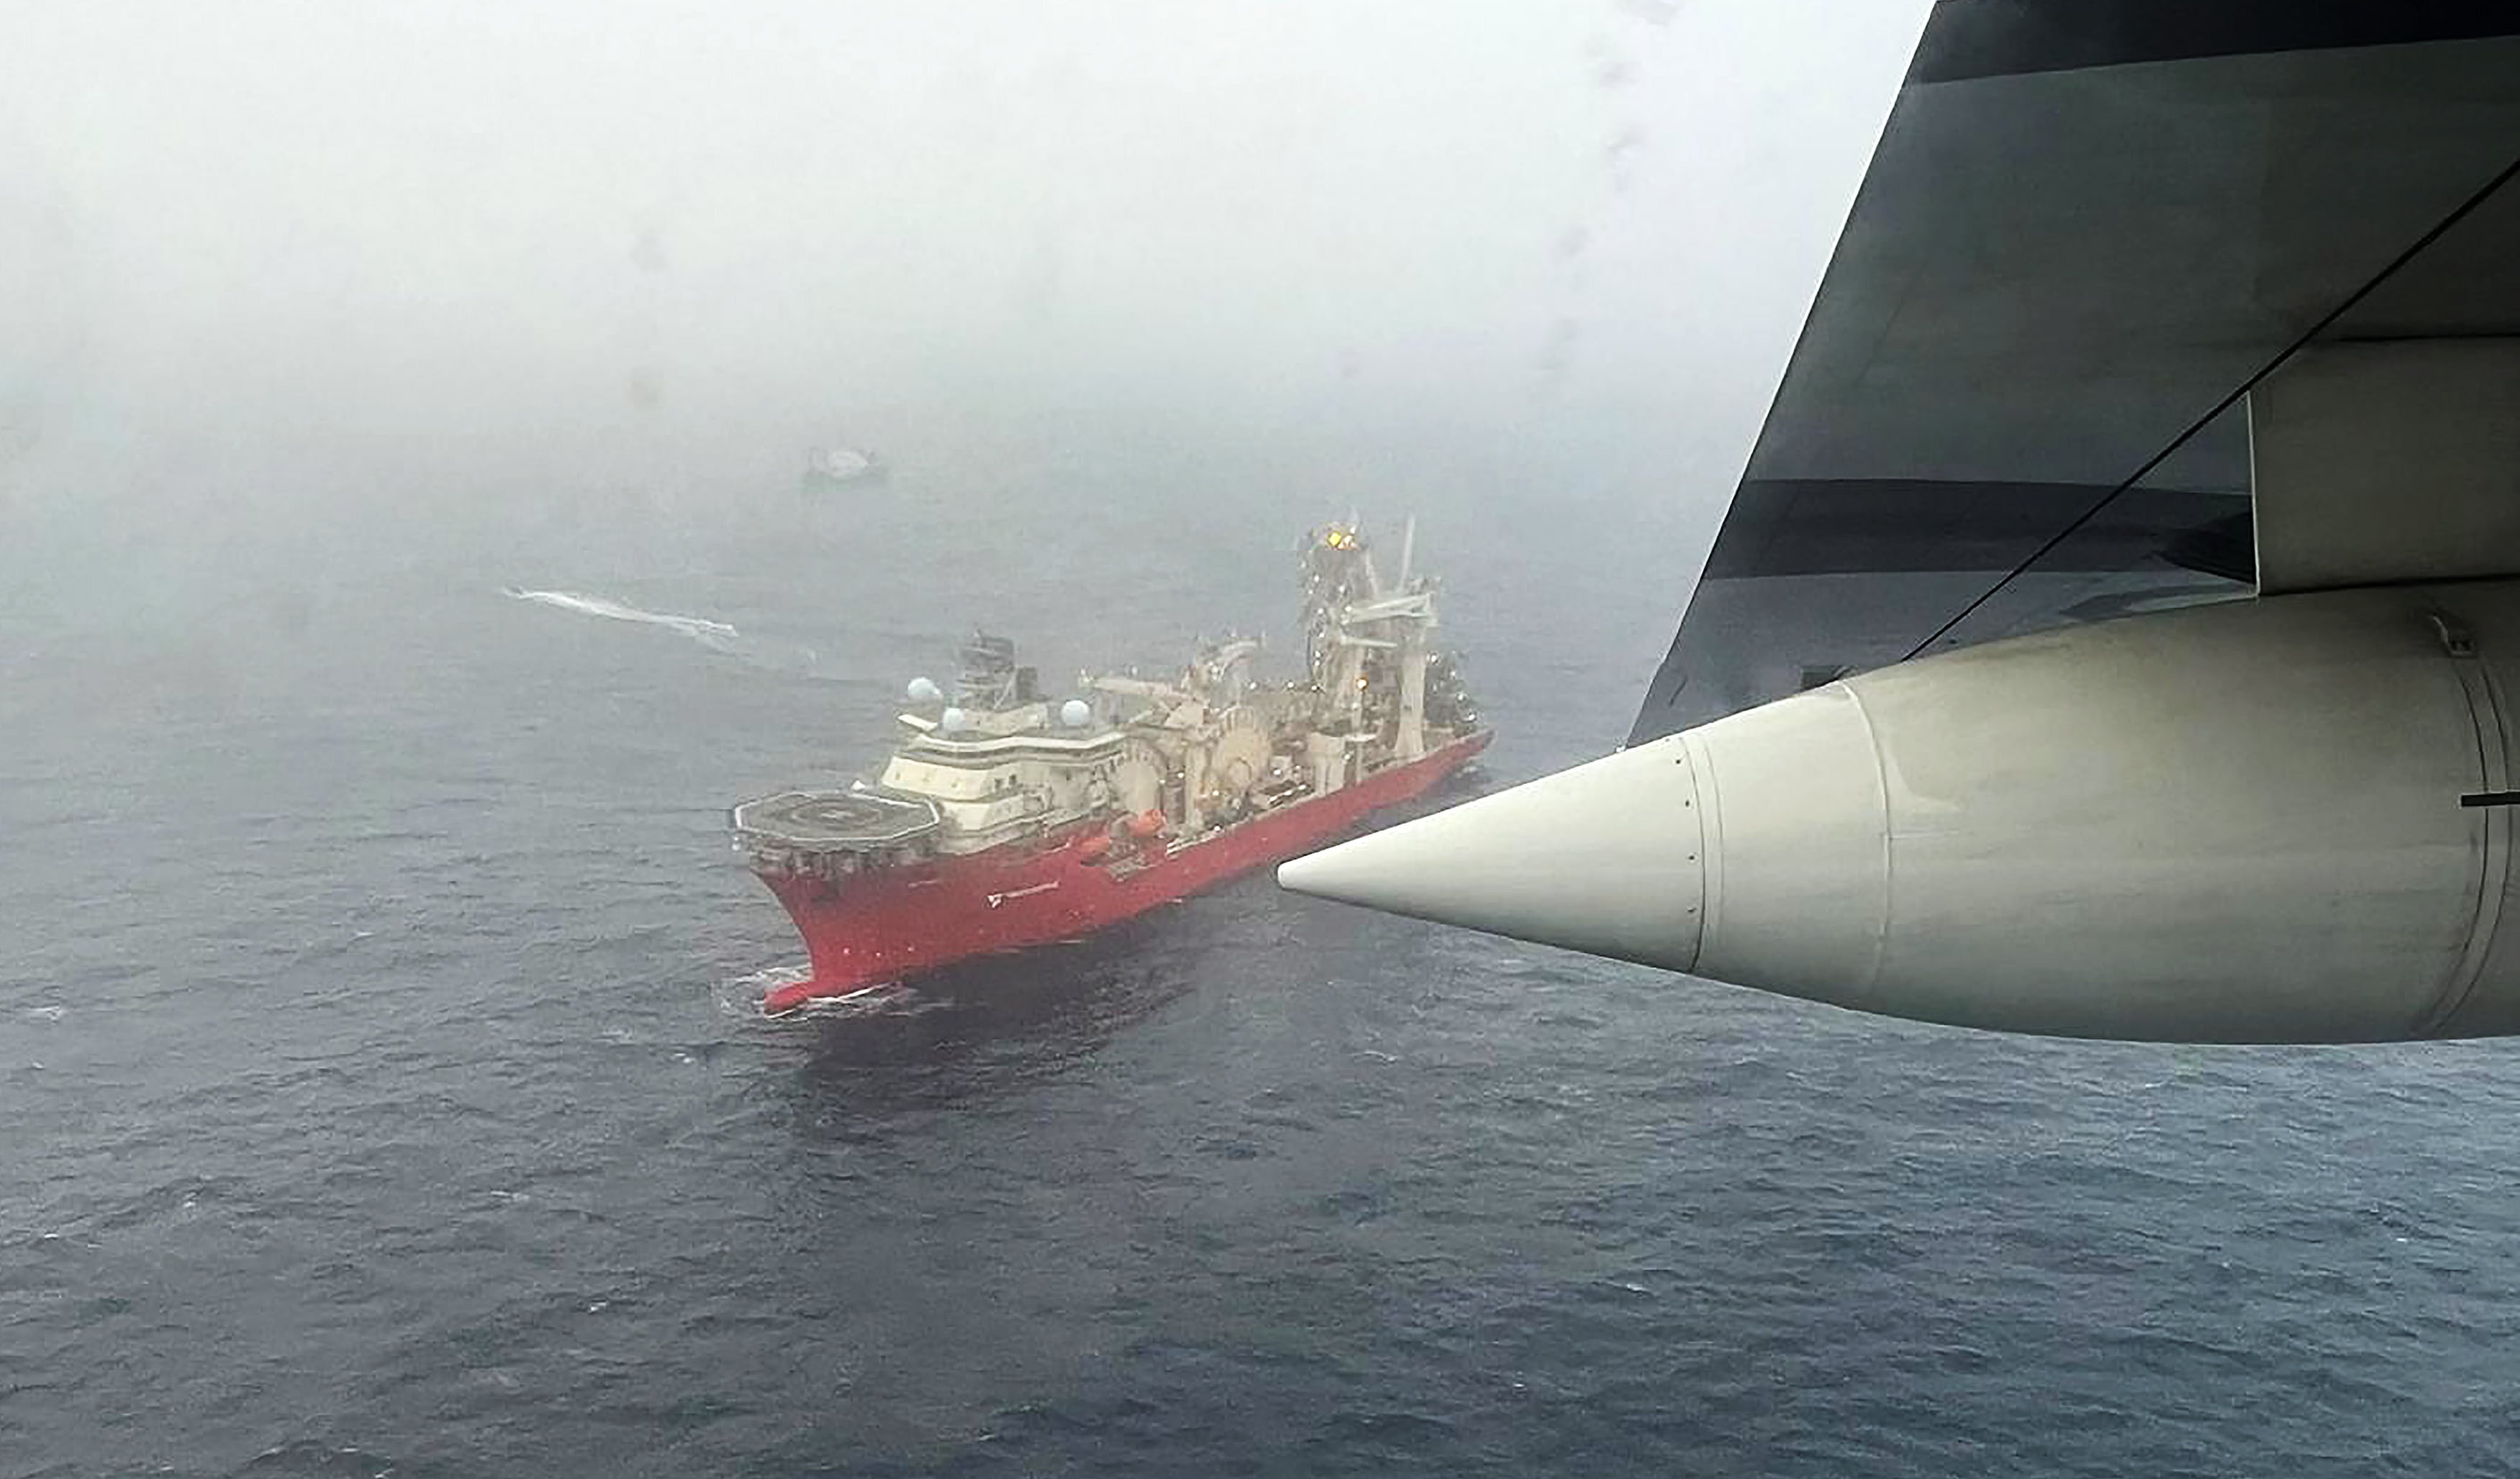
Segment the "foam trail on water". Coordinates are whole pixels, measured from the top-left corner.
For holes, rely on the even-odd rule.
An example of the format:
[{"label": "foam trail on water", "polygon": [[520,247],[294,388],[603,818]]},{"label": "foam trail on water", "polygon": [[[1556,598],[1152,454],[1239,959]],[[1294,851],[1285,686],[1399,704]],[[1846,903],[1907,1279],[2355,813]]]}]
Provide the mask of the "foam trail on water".
[{"label": "foam trail on water", "polygon": [[815,650],[795,643],[745,635],[730,624],[696,616],[651,611],[606,598],[562,591],[511,588],[504,591],[511,598],[611,620],[662,627],[682,635],[705,649],[766,671],[819,678],[825,676]]},{"label": "foam trail on water", "polygon": [[698,640],[738,638],[741,634],[733,625],[698,617],[650,611],[604,598],[561,591],[510,588],[505,592],[509,597],[609,619],[667,627]]}]

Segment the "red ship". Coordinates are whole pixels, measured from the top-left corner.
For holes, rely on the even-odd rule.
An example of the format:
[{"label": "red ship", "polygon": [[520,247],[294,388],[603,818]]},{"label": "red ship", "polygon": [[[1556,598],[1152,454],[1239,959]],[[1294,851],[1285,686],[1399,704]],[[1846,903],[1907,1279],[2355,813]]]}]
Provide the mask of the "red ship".
[{"label": "red ship", "polygon": [[1490,741],[1450,654],[1433,647],[1435,582],[1409,572],[1411,539],[1404,535],[1398,577],[1386,585],[1354,522],[1319,530],[1304,541],[1306,675],[1275,688],[1253,677],[1259,643],[1241,638],[1204,646],[1175,679],[1086,675],[1076,696],[1053,703],[1005,639],[980,635],[967,643],[953,698],[924,678],[910,684],[904,740],[878,778],[837,791],[790,791],[739,804],[731,816],[736,848],[788,910],[810,952],[810,976],[770,992],[762,1009],[778,1014],[979,955],[1073,938],[1325,844],[1382,808],[1418,796],[1476,756]]}]

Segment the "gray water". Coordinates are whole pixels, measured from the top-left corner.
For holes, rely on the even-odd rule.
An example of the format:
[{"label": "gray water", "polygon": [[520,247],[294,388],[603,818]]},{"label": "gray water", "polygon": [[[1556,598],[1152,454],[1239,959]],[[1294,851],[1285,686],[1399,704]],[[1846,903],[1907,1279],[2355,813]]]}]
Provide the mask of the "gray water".
[{"label": "gray water", "polygon": [[[722,808],[739,795],[844,775],[879,748],[892,695],[978,620],[1014,633],[1051,675],[1092,660],[1166,660],[1198,628],[1289,626],[1293,538],[1354,496],[1276,483],[1264,458],[1230,472],[909,445],[892,485],[841,503],[803,501],[777,471],[619,485],[566,467],[401,518],[389,499],[330,511],[312,479],[251,538],[171,492],[147,523],[100,523],[73,504],[17,509],[0,584],[0,1473],[325,1476],[1047,1473],[2445,1474],[2505,1472],[2520,1436],[2520,1199],[2510,1190],[2514,1056],[2498,1044],[2305,1053],[2068,1045],[1912,1027],[1296,899],[1253,878],[1079,944],[970,965],[842,1016],[769,1024],[749,1003],[803,955],[775,905],[727,854]],[[1686,591],[1687,528],[1562,485],[1428,481],[1398,492],[1424,518],[1420,559],[1450,575],[1450,632],[1500,729],[1489,784],[1589,757],[1622,734]],[[515,601],[505,587],[568,591],[735,628],[732,638]]]}]

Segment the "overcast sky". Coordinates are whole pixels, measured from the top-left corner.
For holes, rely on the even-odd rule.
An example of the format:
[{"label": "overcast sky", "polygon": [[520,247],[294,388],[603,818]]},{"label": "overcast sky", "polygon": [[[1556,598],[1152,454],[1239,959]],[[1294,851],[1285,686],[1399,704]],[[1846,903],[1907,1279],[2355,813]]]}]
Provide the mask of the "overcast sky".
[{"label": "overcast sky", "polygon": [[144,448],[157,439],[273,441],[342,424],[379,435],[603,434],[615,426],[794,426],[987,394],[1115,413],[1157,406],[1286,417],[1335,400],[1437,427],[1519,415],[1683,425],[1696,443],[1745,452],[1921,22],[1922,0],[1598,0],[1572,5],[1444,0],[978,0],[878,4],[95,4],[17,7],[0,59],[0,388],[22,493],[44,465],[22,445]]}]

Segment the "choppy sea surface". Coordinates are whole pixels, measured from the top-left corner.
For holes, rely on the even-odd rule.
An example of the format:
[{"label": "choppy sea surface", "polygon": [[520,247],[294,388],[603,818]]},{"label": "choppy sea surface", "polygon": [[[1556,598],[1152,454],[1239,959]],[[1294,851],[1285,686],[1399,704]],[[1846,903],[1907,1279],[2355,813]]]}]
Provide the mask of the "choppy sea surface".
[{"label": "choppy sea surface", "polygon": [[[318,535],[201,552],[207,523],[101,533],[73,514],[17,514],[0,631],[0,1473],[366,1476],[798,1474],[2464,1474],[2509,1472],[2520,1453],[2520,1094],[2506,1047],[2254,1052],[2059,1044],[1902,1025],[1287,897],[1256,877],[1072,946],[976,964],[831,1016],[766,1023],[750,1003],[803,956],[777,906],[730,860],[722,810],[740,795],[846,775],[879,750],[893,693],[980,619],[1019,637],[1051,675],[1102,659],[1163,661],[1198,627],[1290,630],[1294,534],[1336,509],[1122,491],[1043,504],[916,465],[880,491],[814,505],[782,483],[462,525],[338,517]],[[1500,730],[1489,784],[1589,757],[1622,734],[1687,589],[1669,527],[1630,533],[1619,510],[1434,502],[1418,558],[1450,575],[1451,630]]]}]

